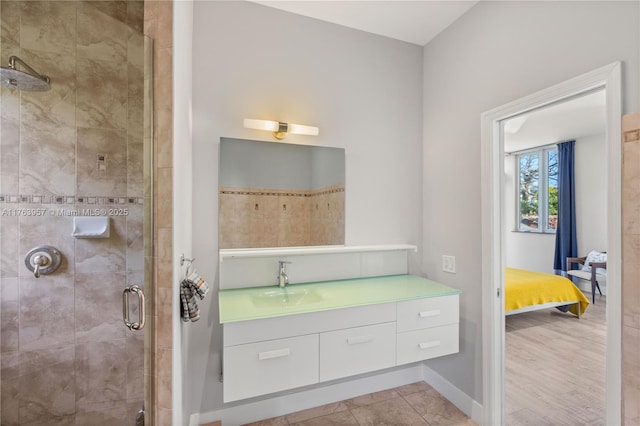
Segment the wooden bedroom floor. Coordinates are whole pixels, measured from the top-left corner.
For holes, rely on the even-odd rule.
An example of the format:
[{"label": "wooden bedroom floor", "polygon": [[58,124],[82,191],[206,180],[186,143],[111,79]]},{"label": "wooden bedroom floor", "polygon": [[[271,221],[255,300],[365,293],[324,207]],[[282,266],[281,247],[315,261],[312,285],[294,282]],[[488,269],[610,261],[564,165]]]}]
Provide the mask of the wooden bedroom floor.
[{"label": "wooden bedroom floor", "polygon": [[514,315],[506,317],[505,387],[506,399],[506,421],[508,426],[533,425],[587,425],[592,426],[605,424],[605,399],[606,297],[597,294],[595,304],[590,305],[580,320],[570,314],[565,314],[554,308]]}]

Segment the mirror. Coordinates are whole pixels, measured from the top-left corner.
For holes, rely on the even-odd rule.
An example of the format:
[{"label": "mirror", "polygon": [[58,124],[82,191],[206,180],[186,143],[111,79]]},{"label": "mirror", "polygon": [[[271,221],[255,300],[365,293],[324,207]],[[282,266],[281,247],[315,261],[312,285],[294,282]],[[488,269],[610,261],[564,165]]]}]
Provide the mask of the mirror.
[{"label": "mirror", "polygon": [[219,249],[339,245],[344,245],[345,167],[345,149],[248,140],[222,137],[220,141],[219,188]]}]

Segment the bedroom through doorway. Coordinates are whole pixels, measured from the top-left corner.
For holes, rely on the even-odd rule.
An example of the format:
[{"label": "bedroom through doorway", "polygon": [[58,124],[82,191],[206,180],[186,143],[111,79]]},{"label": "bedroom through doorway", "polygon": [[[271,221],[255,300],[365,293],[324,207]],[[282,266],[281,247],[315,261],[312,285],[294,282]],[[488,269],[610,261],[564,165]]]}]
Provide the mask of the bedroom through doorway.
[{"label": "bedroom through doorway", "polygon": [[[606,92],[603,86],[511,117],[500,122],[502,142],[504,147],[503,224],[505,278],[504,411],[506,425],[535,424],[605,424],[606,284],[604,277],[599,276],[600,292],[592,295],[590,281],[575,278],[571,281],[566,277],[566,251],[572,257],[607,252],[607,204],[601,200],[607,200],[607,137]],[[560,311],[567,300],[581,301],[580,319],[573,313]],[[575,236],[567,251],[565,242],[559,242],[557,234],[566,235],[569,227]],[[521,275],[532,280],[532,288],[524,281],[515,281]],[[571,267],[579,270],[587,266],[572,262]],[[567,187],[568,175],[573,175],[573,183]],[[565,213],[573,206],[573,218]],[[548,288],[542,283],[547,279],[551,280]],[[559,222],[559,210],[565,212]],[[564,260],[554,262],[554,256]]]},{"label": "bedroom through doorway", "polygon": [[[605,89],[606,133],[606,153],[599,164],[606,172],[606,198],[597,201],[606,205],[606,223],[607,277],[605,341],[605,424],[621,424],[622,381],[621,370],[622,325],[621,308],[621,280],[622,224],[621,220],[622,190],[621,170],[622,166],[622,74],[620,61],[609,64],[484,112],[481,116],[481,157],[482,223],[483,351],[483,424],[506,424],[505,361],[505,304],[505,270],[508,247],[504,223],[507,219],[505,215],[505,151],[503,141],[503,122],[522,114],[553,105],[591,93],[600,88]],[[574,325],[583,324],[583,319],[571,318]],[[574,351],[580,351],[582,347],[575,347]],[[538,419],[534,424],[539,424],[542,419]],[[576,424],[575,418],[569,424]]]}]

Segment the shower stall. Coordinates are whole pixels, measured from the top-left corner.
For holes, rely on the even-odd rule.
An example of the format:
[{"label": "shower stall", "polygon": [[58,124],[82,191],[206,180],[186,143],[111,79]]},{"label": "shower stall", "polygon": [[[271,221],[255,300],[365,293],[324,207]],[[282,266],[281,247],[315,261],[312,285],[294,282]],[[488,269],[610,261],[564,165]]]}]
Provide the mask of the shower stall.
[{"label": "shower stall", "polygon": [[144,1],[4,1],[0,5],[0,288],[0,425],[144,425],[152,406],[153,290],[153,41],[144,35]]}]

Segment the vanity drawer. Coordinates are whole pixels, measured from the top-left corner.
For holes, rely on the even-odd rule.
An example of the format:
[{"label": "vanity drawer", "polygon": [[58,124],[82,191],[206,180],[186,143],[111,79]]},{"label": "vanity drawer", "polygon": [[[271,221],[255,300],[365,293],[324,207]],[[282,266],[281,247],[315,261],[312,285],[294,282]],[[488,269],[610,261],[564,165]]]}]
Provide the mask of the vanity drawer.
[{"label": "vanity drawer", "polygon": [[302,336],[228,347],[224,348],[224,390],[223,395],[224,402],[228,402],[316,383],[318,382],[319,357],[319,350],[318,333]]},{"label": "vanity drawer", "polygon": [[395,366],[396,322],[390,322],[369,326],[359,327],[323,333],[320,334],[320,380],[325,381],[390,367]]},{"label": "vanity drawer", "polygon": [[223,324],[223,343],[224,347],[269,340],[278,339],[323,332],[395,321],[396,317],[396,302],[392,303],[374,304],[341,309],[333,309],[324,311],[287,315],[276,317],[253,320],[232,322]]},{"label": "vanity drawer", "polygon": [[402,332],[457,323],[459,322],[459,295],[453,295],[428,298],[399,302],[397,304],[397,332]]},{"label": "vanity drawer", "polygon": [[459,350],[459,326],[457,323],[449,325],[401,333],[397,334],[397,365],[405,364],[458,352]]}]

